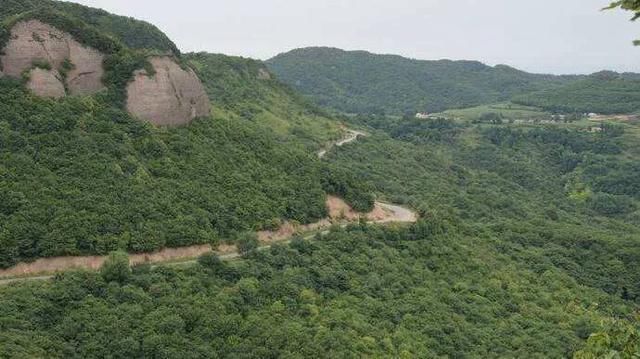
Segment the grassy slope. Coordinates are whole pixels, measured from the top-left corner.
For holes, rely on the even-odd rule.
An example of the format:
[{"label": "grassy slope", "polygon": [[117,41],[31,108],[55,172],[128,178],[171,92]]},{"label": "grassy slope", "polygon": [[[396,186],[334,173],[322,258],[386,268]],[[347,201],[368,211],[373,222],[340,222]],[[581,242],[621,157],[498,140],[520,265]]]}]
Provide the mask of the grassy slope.
[{"label": "grassy slope", "polygon": [[303,140],[311,149],[316,149],[325,143],[340,137],[342,133],[336,122],[323,111],[313,106],[289,88],[273,78],[262,62],[250,59],[215,54],[197,53],[184,56],[195,70],[203,81],[210,96],[217,105],[213,110],[215,115],[249,120],[268,127],[284,140],[292,138],[299,142]]}]

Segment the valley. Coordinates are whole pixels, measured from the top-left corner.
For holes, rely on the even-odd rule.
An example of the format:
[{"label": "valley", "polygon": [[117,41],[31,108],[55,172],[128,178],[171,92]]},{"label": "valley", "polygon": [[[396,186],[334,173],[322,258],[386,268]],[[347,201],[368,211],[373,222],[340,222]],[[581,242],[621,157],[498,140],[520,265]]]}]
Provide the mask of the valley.
[{"label": "valley", "polygon": [[[161,29],[147,22],[72,3],[47,0],[0,0],[0,309],[0,358],[635,358],[640,354],[640,173],[640,75],[607,71],[578,75],[538,74],[477,61],[425,60],[325,47],[296,48],[265,61],[206,52],[185,53]],[[250,33],[243,11],[240,23],[253,42],[271,32]],[[207,28],[209,46],[223,47],[223,39]],[[150,17],[168,3],[144,8]],[[194,14],[179,27],[198,25]],[[274,14],[263,8],[255,23]],[[176,22],[187,3],[170,14]],[[492,4],[468,4],[477,11]],[[276,46],[277,41],[260,41],[263,46]],[[226,32],[239,29],[223,22]]]}]

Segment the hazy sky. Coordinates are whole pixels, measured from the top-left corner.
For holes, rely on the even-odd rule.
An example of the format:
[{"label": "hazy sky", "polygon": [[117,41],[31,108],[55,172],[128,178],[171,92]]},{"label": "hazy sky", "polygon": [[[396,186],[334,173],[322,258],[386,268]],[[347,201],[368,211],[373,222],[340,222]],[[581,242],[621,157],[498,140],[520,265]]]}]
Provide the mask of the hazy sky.
[{"label": "hazy sky", "polygon": [[460,59],[479,60],[492,65],[503,63],[534,72],[567,73],[588,73],[604,69],[640,72],[640,47],[634,48],[631,41],[640,36],[640,23],[630,23],[630,13],[619,11],[600,12],[611,0],[285,0],[192,0],[170,1],[146,0],[78,0],[77,2],[151,22],[167,33],[183,51],[205,51],[265,59],[294,48],[310,46],[328,46],[379,53],[391,53],[419,59]]}]

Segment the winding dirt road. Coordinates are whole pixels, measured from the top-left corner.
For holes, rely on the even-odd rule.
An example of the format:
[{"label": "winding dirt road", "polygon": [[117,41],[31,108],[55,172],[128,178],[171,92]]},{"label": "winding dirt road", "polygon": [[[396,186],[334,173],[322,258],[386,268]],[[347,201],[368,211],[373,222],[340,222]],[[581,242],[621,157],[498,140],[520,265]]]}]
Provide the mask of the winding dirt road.
[{"label": "winding dirt road", "polygon": [[[261,244],[260,250],[268,249],[274,244],[286,244],[296,235],[307,234],[309,239],[314,236],[309,233],[327,233],[326,229],[334,225],[345,226],[363,219],[372,224],[411,223],[416,222],[418,217],[416,213],[406,208],[386,203],[376,202],[373,210],[369,213],[357,213],[342,199],[332,196],[328,196],[326,204],[329,213],[329,217],[318,222],[305,225],[295,225],[291,223],[285,223],[277,231],[263,231],[257,233]],[[0,286],[20,281],[29,281],[46,280],[52,278],[53,274],[74,269],[82,269],[97,270],[106,262],[107,256],[70,256],[64,257],[41,258],[31,263],[21,263],[11,268],[4,270],[0,270]],[[214,249],[209,245],[197,245],[189,247],[173,248],[168,248],[152,253],[130,254],[130,265],[149,263],[157,265],[161,264],[180,265],[195,263],[196,258],[203,254],[213,252],[219,255],[222,260],[234,260],[240,256],[235,246],[221,245]],[[329,150],[335,146],[339,147],[354,141],[360,136],[367,136],[361,132],[349,130],[348,136],[330,146]],[[321,158],[327,153],[325,149],[317,154]]]},{"label": "winding dirt road", "polygon": [[347,130],[347,136],[341,140],[334,142],[329,145],[327,149],[318,152],[318,158],[324,158],[328,152],[334,147],[340,147],[344,145],[355,141],[361,136],[366,136],[366,134],[362,132],[353,130]]}]

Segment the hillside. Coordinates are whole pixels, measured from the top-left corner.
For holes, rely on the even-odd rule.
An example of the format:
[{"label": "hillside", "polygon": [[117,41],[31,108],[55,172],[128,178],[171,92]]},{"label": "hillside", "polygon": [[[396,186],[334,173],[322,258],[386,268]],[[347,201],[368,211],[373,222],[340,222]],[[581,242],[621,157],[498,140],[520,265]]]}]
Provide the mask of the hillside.
[{"label": "hillside", "polygon": [[[65,46],[76,41],[101,51],[105,66],[102,86],[85,93],[48,99],[37,95],[39,87],[32,87],[33,77],[27,82],[24,77],[10,76],[13,67],[6,66],[7,76],[0,77],[0,203],[0,267],[8,267],[20,261],[59,255],[104,254],[117,248],[133,252],[233,240],[242,232],[271,228],[285,219],[307,224],[326,216],[323,180],[333,175],[314,153],[329,141],[342,135],[338,124],[270,77],[264,66],[254,61],[209,54],[189,55],[178,63],[171,58],[147,56],[147,52],[129,48],[70,13],[42,9],[14,16],[6,23],[13,32],[15,24],[25,24],[25,32],[33,31],[31,19],[38,19],[37,28],[56,32],[56,37],[38,36],[44,48],[62,49],[59,60],[50,50],[45,53],[51,61],[31,70],[57,74],[65,62]],[[142,120],[145,109],[157,107],[149,100],[160,99],[157,109],[179,96],[185,96],[192,78],[180,79],[175,76],[194,67],[212,100],[213,113],[197,113],[198,118],[187,126],[157,127]],[[4,64],[10,64],[32,45],[18,43],[24,36],[12,32],[2,59]],[[142,91],[142,113],[137,112],[131,86]],[[72,79],[72,69],[84,67],[87,56],[79,56],[64,80]],[[152,73],[157,82],[139,74],[140,69]]]},{"label": "hillside", "polygon": [[283,139],[292,138],[297,142],[304,141],[311,149],[316,149],[325,143],[340,137],[341,133],[336,122],[329,118],[325,111],[313,105],[279,81],[275,79],[262,62],[251,59],[214,54],[197,53],[185,55],[185,59],[196,71],[204,83],[208,94],[215,104],[213,111],[216,116],[239,118],[261,123]]},{"label": "hillside", "polygon": [[267,61],[269,68],[283,81],[289,84],[321,106],[327,106],[346,113],[375,113],[384,112],[397,115],[420,112],[438,112],[446,109],[468,107],[507,100],[516,95],[559,85],[572,81],[574,77],[564,77],[530,74],[502,65],[491,67],[475,61],[426,61],[409,59],[393,55],[377,55],[362,51],[346,51],[330,48],[304,48],[279,55]]},{"label": "hillside", "polygon": [[[6,321],[0,336],[0,353],[7,356],[86,357],[202,357],[215,356],[276,357],[280,356],[329,357],[367,356],[385,357],[568,357],[582,348],[591,333],[612,333],[612,348],[634,347],[634,313],[638,308],[638,230],[637,166],[625,156],[638,145],[637,124],[624,124],[625,136],[616,131],[595,134],[568,128],[482,126],[362,116],[348,120],[352,126],[364,126],[370,135],[325,156],[337,168],[361,175],[382,197],[420,209],[421,220],[411,227],[386,227],[358,224],[307,239],[295,238],[290,245],[276,245],[265,251],[250,251],[239,260],[228,262],[207,254],[191,265],[152,267],[144,264],[130,269],[118,261],[108,262],[100,273],[79,271],[61,274],[51,281],[0,287],[0,299]],[[215,54],[215,61],[232,61]]]},{"label": "hillside", "polygon": [[[318,103],[348,112],[367,111],[397,113],[448,108],[509,99],[512,95],[578,80],[523,73],[505,66],[490,67],[474,62],[429,62],[327,49],[298,50],[308,58],[302,88],[315,87],[325,99],[313,104],[278,79],[269,69],[275,63],[202,52],[160,57],[158,52],[171,48],[154,26],[79,6],[47,1],[8,2],[14,10],[43,3],[51,8],[14,15],[4,21],[4,27],[33,16],[58,29],[67,46],[73,40],[104,54],[102,86],[88,93],[72,94],[65,62],[29,64],[27,73],[60,71],[64,97],[37,96],[28,77],[0,76],[0,269],[44,257],[106,255],[100,270],[79,269],[0,281],[0,358],[552,358],[571,357],[585,348],[597,354],[577,358],[640,356],[640,243],[640,121],[538,123],[524,119],[551,115],[538,109],[505,103],[446,113],[463,120],[427,119],[381,115],[331,115]],[[181,124],[157,125],[131,112],[130,88],[142,80],[141,92],[156,102],[167,102],[158,88],[172,88],[175,70],[197,80],[212,106]],[[377,200],[395,204],[416,217],[404,223],[358,220],[296,233],[295,225],[324,219],[332,209],[326,205],[328,195],[341,197],[356,210],[368,212]],[[210,252],[185,261],[148,261],[161,248],[183,248],[196,244],[234,248],[224,256]],[[254,231],[292,228],[286,241],[259,240]],[[478,121],[484,114],[495,111],[524,121]],[[332,213],[340,220],[354,213],[346,205]],[[21,40],[3,33],[0,44]],[[136,37],[135,31],[142,29],[157,35]]]},{"label": "hillside", "polygon": [[146,22],[127,17],[114,15],[102,10],[67,2],[48,0],[0,0],[0,21],[4,21],[14,16],[33,10],[51,10],[58,11],[78,19],[100,30],[103,34],[107,34],[118,39],[128,46],[135,49],[151,49],[179,54],[180,52],[174,43],[162,32],[155,26]]},{"label": "hillside", "polygon": [[640,80],[636,74],[620,74],[613,72],[600,72],[578,81],[559,87],[517,96],[512,101],[525,105],[540,107],[550,111],[570,113],[574,112],[583,113],[618,114],[628,114],[640,111]]}]

